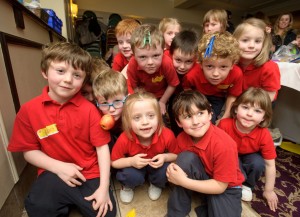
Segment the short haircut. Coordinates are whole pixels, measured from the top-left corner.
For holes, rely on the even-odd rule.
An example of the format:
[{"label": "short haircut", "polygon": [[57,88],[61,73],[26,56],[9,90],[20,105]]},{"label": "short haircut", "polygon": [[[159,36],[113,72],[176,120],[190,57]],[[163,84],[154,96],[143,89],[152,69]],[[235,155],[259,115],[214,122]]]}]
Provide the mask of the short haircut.
[{"label": "short haircut", "polygon": [[262,30],[264,34],[264,38],[263,45],[261,52],[255,57],[253,61],[255,66],[258,67],[262,65],[269,60],[270,48],[271,50],[272,42],[271,36],[268,32],[267,34],[266,27],[267,27],[266,23],[263,20],[255,18],[251,18],[244,20],[242,23],[237,26],[233,34],[233,35],[239,42],[239,38],[246,32],[248,27],[251,26],[255,27]]},{"label": "short haircut", "polygon": [[133,34],[132,33],[140,24],[137,20],[129,18],[130,19],[124,19],[119,22],[115,28],[115,33],[116,37],[129,34]]},{"label": "short haircut", "polygon": [[98,97],[100,96],[106,99],[106,100],[113,97],[118,96],[116,95],[122,94],[126,97],[128,93],[127,84],[126,78],[119,72],[113,70],[109,68],[106,68],[95,77],[93,83],[93,91],[95,96]]},{"label": "short haircut", "polygon": [[193,54],[197,54],[198,46],[198,40],[199,42],[198,36],[196,32],[192,30],[182,30],[174,37],[170,47],[170,54],[173,55],[174,51],[178,49],[182,52],[181,53],[188,55]]},{"label": "short haircut", "polygon": [[203,23],[203,28],[205,24],[205,23],[209,22],[211,19],[217,21],[221,23],[221,31],[224,32],[225,32],[227,27],[228,17],[226,10],[222,9],[212,9],[208,11],[207,11],[205,15],[204,14]]},{"label": "short haircut", "polygon": [[164,18],[160,21],[159,26],[159,31],[162,31],[160,32],[165,33],[169,25],[179,25],[177,26],[181,27],[181,25],[178,20],[179,19],[173,18]]},{"label": "short haircut", "polygon": [[239,96],[235,101],[232,106],[230,111],[231,117],[236,118],[236,111],[239,105],[242,104],[248,104],[248,103],[252,106],[259,106],[263,111],[264,109],[265,113],[264,120],[258,125],[261,127],[267,127],[271,124],[272,116],[272,103],[270,98],[267,92],[261,88],[250,87]]},{"label": "short haircut", "polygon": [[176,121],[179,121],[179,116],[183,114],[186,114],[193,115],[191,107],[193,105],[195,105],[198,109],[203,111],[206,110],[210,113],[212,112],[212,109],[210,104],[206,97],[198,91],[196,90],[185,90],[187,91],[183,91],[178,95],[177,95],[174,101],[172,108],[173,113],[175,117]]},{"label": "short haircut", "polygon": [[97,75],[103,71],[103,70],[108,69],[110,68],[108,64],[107,65],[106,61],[101,58],[97,57],[92,57],[92,72],[88,78],[87,82],[86,82],[87,84],[92,86],[93,82],[93,81]]},{"label": "short haircut", "polygon": [[[201,63],[205,58],[230,58],[235,64],[239,59],[240,55],[240,51],[238,42],[229,32],[225,32],[223,33],[212,33],[204,34],[200,41],[199,42],[198,49],[199,59]],[[209,56],[205,57],[206,52],[211,41],[214,36],[213,48]]]},{"label": "short haircut", "polygon": [[122,112],[122,123],[123,129],[127,136],[131,141],[132,137],[132,128],[131,124],[132,116],[132,108],[134,104],[138,101],[142,101],[147,100],[151,102],[155,111],[156,115],[158,119],[158,126],[157,131],[159,136],[160,135],[164,126],[159,104],[155,96],[151,93],[141,90],[138,91],[128,96],[124,104],[124,106]]},{"label": "short haircut", "polygon": [[144,24],[136,28],[132,34],[131,39],[131,45],[133,53],[134,51],[135,46],[136,47],[140,49],[149,48],[157,48],[157,46],[161,47],[163,50],[164,46],[164,39],[162,34],[155,25],[149,24]]},{"label": "short haircut", "polygon": [[66,62],[71,65],[74,69],[79,69],[85,72],[86,74],[85,81],[83,82],[86,82],[90,75],[92,71],[91,63],[92,59],[89,53],[81,48],[76,44],[71,43],[67,42],[53,42],[55,43],[46,44],[43,48],[42,52],[41,65],[41,69],[44,73],[48,73],[47,72],[52,61],[53,62]]}]

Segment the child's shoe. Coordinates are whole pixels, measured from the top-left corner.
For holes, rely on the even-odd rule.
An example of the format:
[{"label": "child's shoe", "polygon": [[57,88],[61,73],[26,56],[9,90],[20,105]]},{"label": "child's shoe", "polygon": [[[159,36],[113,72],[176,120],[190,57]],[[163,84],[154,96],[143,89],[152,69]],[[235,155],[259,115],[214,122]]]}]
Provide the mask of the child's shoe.
[{"label": "child's shoe", "polygon": [[132,202],[134,194],[134,193],[133,189],[125,187],[126,186],[122,186],[121,190],[120,191],[120,199],[123,203],[127,204]]},{"label": "child's shoe", "polygon": [[252,191],[250,187],[243,185],[242,186],[242,200],[248,202],[252,201]]},{"label": "child's shoe", "polygon": [[148,191],[148,195],[150,199],[154,201],[158,199],[159,199],[160,195],[161,197],[162,189],[158,187],[157,187],[151,183],[150,184]]}]

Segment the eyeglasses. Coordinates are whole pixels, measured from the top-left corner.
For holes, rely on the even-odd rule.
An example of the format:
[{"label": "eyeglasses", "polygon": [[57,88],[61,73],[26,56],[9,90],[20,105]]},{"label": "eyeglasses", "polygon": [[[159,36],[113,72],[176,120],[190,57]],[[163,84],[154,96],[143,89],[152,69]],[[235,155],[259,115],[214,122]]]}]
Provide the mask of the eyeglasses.
[{"label": "eyeglasses", "polygon": [[116,100],[111,103],[99,104],[97,100],[96,103],[96,104],[99,109],[103,111],[107,111],[109,110],[111,106],[116,109],[122,108],[127,98],[127,96],[122,100]]}]

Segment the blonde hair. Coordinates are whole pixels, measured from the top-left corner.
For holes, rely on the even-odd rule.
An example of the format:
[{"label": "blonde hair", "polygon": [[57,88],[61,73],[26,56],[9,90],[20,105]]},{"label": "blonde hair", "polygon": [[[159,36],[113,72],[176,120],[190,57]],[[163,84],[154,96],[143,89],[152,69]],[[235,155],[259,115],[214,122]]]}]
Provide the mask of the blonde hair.
[{"label": "blonde hair", "polygon": [[261,127],[267,127],[271,124],[272,118],[272,103],[269,96],[267,92],[261,88],[250,87],[245,91],[236,99],[231,108],[230,113],[233,118],[236,118],[236,111],[239,105],[242,104],[248,104],[248,103],[252,106],[258,106],[263,110],[265,111],[264,120],[258,125]]},{"label": "blonde hair", "polygon": [[158,30],[156,26],[151,24],[144,24],[136,28],[132,34],[131,39],[131,45],[133,52],[135,47],[142,49],[147,48],[152,48],[156,49],[157,47],[158,46],[162,48],[163,50],[164,46],[164,39],[162,33]]},{"label": "blonde hair", "polygon": [[43,72],[47,74],[47,72],[51,63],[56,61],[61,62],[66,62],[71,65],[75,69],[79,69],[85,72],[86,74],[85,80],[84,83],[88,80],[90,75],[92,71],[91,63],[92,59],[90,54],[86,51],[81,48],[76,44],[75,44],[68,42],[53,42],[55,43],[46,44],[43,48],[42,52],[41,65],[41,69]]},{"label": "blonde hair", "polygon": [[178,25],[181,29],[181,25],[178,20],[179,19],[173,18],[164,18],[160,21],[158,29],[163,33],[165,33],[169,25]]},{"label": "blonde hair", "polygon": [[204,30],[205,23],[210,22],[210,20],[214,20],[220,22],[221,24],[221,32],[225,32],[227,27],[228,17],[226,10],[222,9],[212,9],[208,11],[207,11],[205,15],[204,16],[202,26],[203,24],[203,32]]},{"label": "blonde hair", "polygon": [[138,101],[143,101],[147,100],[148,101],[152,104],[158,119],[158,124],[157,131],[159,136],[164,126],[161,113],[159,104],[157,100],[153,94],[145,91],[139,90],[133,94],[129,95],[126,100],[122,111],[122,121],[123,129],[127,136],[131,141],[132,137],[132,128],[131,124],[132,116],[132,108],[134,104]]},{"label": "blonde hair", "polygon": [[269,60],[270,49],[271,49],[272,44],[271,35],[265,31],[267,26],[266,24],[263,20],[256,18],[250,18],[248,19],[247,19],[237,26],[233,34],[233,35],[237,40],[246,32],[248,27],[251,26],[255,27],[263,31],[264,35],[264,39],[262,49],[260,53],[253,59],[253,64],[257,67],[261,66],[262,65]]},{"label": "blonde hair", "polygon": [[98,97],[103,97],[107,99],[114,97],[122,93],[125,97],[128,93],[127,84],[126,78],[119,72],[113,70],[109,68],[106,68],[95,77],[93,83],[93,91],[95,96]]},{"label": "blonde hair", "polygon": [[289,30],[292,29],[293,23],[293,15],[290,13],[282,13],[284,14],[280,14],[277,18],[274,25],[274,31],[275,35],[278,33],[279,27],[278,28],[280,20],[283,17],[281,16],[288,15],[290,19],[290,21],[288,26],[284,31],[284,32],[283,36],[280,36],[284,38],[284,37]]},{"label": "blonde hair", "polygon": [[[212,33],[204,34],[200,41],[199,40],[198,49],[199,59],[201,63],[205,58],[230,58],[234,64],[235,63],[239,60],[240,55],[240,51],[238,42],[229,32],[225,32],[223,33]],[[211,41],[214,36],[213,48],[209,57],[205,57],[205,54],[208,48],[208,46]]]},{"label": "blonde hair", "polygon": [[132,33],[140,24],[134,19],[128,18],[130,19],[124,19],[119,22],[115,28],[115,33],[116,37],[129,34],[133,34]]}]

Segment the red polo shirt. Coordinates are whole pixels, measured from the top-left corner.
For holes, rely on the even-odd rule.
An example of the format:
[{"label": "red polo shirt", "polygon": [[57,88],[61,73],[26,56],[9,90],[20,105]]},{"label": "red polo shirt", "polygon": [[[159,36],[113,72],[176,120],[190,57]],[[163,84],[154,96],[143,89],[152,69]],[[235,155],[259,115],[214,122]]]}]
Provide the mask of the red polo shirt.
[{"label": "red polo shirt", "polygon": [[112,69],[116,71],[121,72],[123,69],[129,62],[124,55],[120,52],[114,57],[113,62]]},{"label": "red polo shirt", "polygon": [[244,69],[243,70],[243,91],[248,89],[250,87],[259,87],[267,91],[272,92],[278,92],[281,86],[280,85],[280,72],[278,66],[275,62],[271,61],[268,61],[259,67],[255,67],[254,65],[250,65]]},{"label": "red polo shirt", "polygon": [[248,134],[242,133],[238,130],[235,123],[235,119],[229,118],[225,118],[227,119],[221,119],[221,120],[218,126],[231,136],[236,142],[237,143],[238,151],[239,154],[248,154],[253,153],[260,152],[263,158],[267,160],[275,159],[277,155],[276,156],[276,151],[274,145],[271,134],[267,128],[256,127],[249,133]]},{"label": "red polo shirt", "polygon": [[148,155],[144,158],[150,159],[159,154],[167,152],[172,153],[178,153],[178,149],[176,139],[172,131],[168,128],[164,127],[160,135],[159,136],[156,132],[153,136],[151,144],[149,146],[145,146],[140,143],[138,139],[134,133],[132,133],[133,139],[129,140],[125,132],[122,133],[115,144],[113,148],[111,156],[111,160],[114,161],[126,157],[130,157],[143,153]]},{"label": "red polo shirt", "polygon": [[[52,158],[65,162],[75,163],[84,169],[80,172],[88,179],[99,177],[99,167],[95,147],[107,144],[110,140],[110,133],[102,130],[99,124],[101,117],[96,107],[82,96],[80,92],[67,102],[62,105],[52,100],[48,95],[48,87],[45,87],[41,95],[31,100],[23,105],[17,114],[15,121],[11,138],[8,146],[8,150],[14,152],[23,152],[33,150],[40,150]],[[45,170],[38,168],[38,174],[40,174]]]},{"label": "red polo shirt", "polygon": [[179,84],[179,80],[176,72],[173,66],[172,61],[169,57],[163,55],[162,62],[160,67],[158,71],[153,74],[149,74],[144,71],[140,69],[134,57],[131,58],[129,62],[127,72],[128,80],[130,83],[133,90],[138,87],[143,88],[147,91],[154,94],[158,98],[162,97],[166,89],[169,85],[175,87]]},{"label": "red polo shirt", "polygon": [[200,69],[199,70],[188,73],[186,77],[182,80],[182,85],[184,89],[192,89],[197,90],[203,94],[209,96],[225,97],[229,95],[235,96],[239,96],[242,92],[242,87],[243,75],[241,70],[238,66],[234,65],[232,69],[227,76],[221,83],[217,85],[213,85],[205,78],[204,73],[201,67],[199,67]]},{"label": "red polo shirt", "polygon": [[183,131],[178,135],[177,140],[180,151],[189,151],[193,152],[198,155],[202,162],[204,166],[206,173],[213,179],[223,182],[228,183],[228,188],[236,186],[241,186],[244,180],[244,177],[239,169],[239,165],[237,149],[235,141],[228,135],[222,130],[215,126],[211,124],[208,130],[198,143],[195,144],[192,140],[191,136],[187,134]]}]

